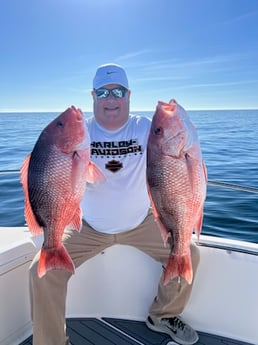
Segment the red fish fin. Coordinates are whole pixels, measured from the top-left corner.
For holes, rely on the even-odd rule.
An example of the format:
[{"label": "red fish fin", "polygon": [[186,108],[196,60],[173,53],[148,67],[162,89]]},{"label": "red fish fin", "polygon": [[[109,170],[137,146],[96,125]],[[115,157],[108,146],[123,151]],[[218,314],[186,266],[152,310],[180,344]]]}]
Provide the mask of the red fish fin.
[{"label": "red fish fin", "polygon": [[191,185],[191,189],[194,190],[195,184],[194,176],[195,176],[194,170],[195,170],[194,160],[192,159],[190,155],[186,155],[186,165],[188,170],[188,174],[190,185]]},{"label": "red fish fin", "polygon": [[41,278],[45,275],[47,271],[54,269],[64,269],[72,273],[76,272],[75,271],[74,264],[65,247],[61,244],[61,246],[57,248],[42,248],[38,266],[38,274],[39,278]]},{"label": "red fish fin", "polygon": [[167,285],[171,279],[178,277],[183,278],[187,281],[188,285],[192,283],[193,276],[191,259],[190,252],[187,254],[182,256],[176,255],[171,255],[169,258],[164,274],[164,285]]},{"label": "red fish fin", "polygon": [[37,235],[41,233],[43,229],[38,223],[35,217],[30,203],[28,189],[28,171],[31,154],[29,154],[25,159],[22,165],[20,172],[21,183],[22,183],[24,193],[24,197],[25,209],[24,208],[25,218],[27,223],[30,230],[33,235]]},{"label": "red fish fin", "polygon": [[170,236],[170,232],[167,231],[167,230],[162,223],[159,216],[158,212],[154,203],[153,200],[152,196],[150,192],[149,186],[147,185],[148,194],[149,196],[152,209],[152,211],[158,226],[161,234],[162,240],[163,238],[164,245],[166,244],[169,236]]},{"label": "red fish fin", "polygon": [[159,215],[154,203],[153,200],[150,190],[149,185],[147,185],[148,196],[149,196],[150,201],[152,209],[152,212],[155,218],[159,218]]},{"label": "red fish fin", "polygon": [[202,164],[205,178],[206,184],[208,181],[208,175],[206,166],[204,161],[202,161]]},{"label": "red fish fin", "polygon": [[168,232],[164,225],[162,223],[160,219],[161,218],[156,218],[156,221],[160,231],[162,239],[163,239],[164,246],[165,246],[167,242],[170,235],[171,235],[170,232]]},{"label": "red fish fin", "polygon": [[105,176],[97,166],[92,162],[91,161],[88,165],[87,170],[87,182],[92,183],[104,181],[106,179]]},{"label": "red fish fin", "polygon": [[197,238],[199,242],[199,240],[202,227],[203,217],[203,209],[200,209],[197,216],[197,220],[194,227],[195,233],[197,234]]},{"label": "red fish fin", "polygon": [[[201,207],[198,212],[197,217],[196,224],[195,222],[194,230],[197,235],[197,238],[199,242],[199,240],[202,227],[203,219],[203,207]],[[205,161],[202,161],[202,165],[205,179],[206,184],[208,180],[208,179],[206,166],[204,162]]]},{"label": "red fish fin", "polygon": [[69,224],[68,226],[70,229],[77,230],[79,232],[80,232],[82,224],[82,211],[80,207],[78,207],[77,211],[76,211],[72,220]]}]

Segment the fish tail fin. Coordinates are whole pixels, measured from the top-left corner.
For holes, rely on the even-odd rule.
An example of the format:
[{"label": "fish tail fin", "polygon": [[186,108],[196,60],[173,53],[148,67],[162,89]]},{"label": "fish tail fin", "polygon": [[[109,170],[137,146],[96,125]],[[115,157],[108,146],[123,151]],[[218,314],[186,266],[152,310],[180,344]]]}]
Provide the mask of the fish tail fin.
[{"label": "fish tail fin", "polygon": [[43,277],[46,273],[48,271],[52,269],[64,269],[74,274],[75,270],[73,262],[66,249],[62,244],[60,247],[56,248],[42,248],[38,266],[38,274],[39,278]]},{"label": "fish tail fin", "polygon": [[192,282],[193,276],[191,258],[190,253],[189,253],[185,255],[171,255],[169,258],[164,274],[164,285],[168,284],[170,280],[176,277],[184,278],[187,282],[189,284],[193,283]]}]

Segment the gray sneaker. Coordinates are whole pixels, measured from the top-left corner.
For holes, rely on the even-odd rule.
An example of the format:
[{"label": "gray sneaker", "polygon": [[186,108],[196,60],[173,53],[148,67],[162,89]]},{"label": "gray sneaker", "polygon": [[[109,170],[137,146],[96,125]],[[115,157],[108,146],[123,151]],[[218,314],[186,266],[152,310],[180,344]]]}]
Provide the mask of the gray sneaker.
[{"label": "gray sneaker", "polygon": [[159,322],[155,323],[153,321],[149,316],[146,322],[147,327],[154,331],[168,334],[173,340],[180,344],[185,345],[191,345],[196,343],[199,339],[197,332],[188,325],[183,322],[179,317],[165,318],[161,319]]}]

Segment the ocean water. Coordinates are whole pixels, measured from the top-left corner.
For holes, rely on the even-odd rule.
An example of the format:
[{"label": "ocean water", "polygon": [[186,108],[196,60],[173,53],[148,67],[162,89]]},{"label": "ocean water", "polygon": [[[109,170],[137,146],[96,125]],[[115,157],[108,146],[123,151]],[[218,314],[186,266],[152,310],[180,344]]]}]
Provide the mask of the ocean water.
[{"label": "ocean water", "polygon": [[[211,111],[192,111],[188,112],[198,131],[203,155],[207,168],[209,181],[222,182],[248,187],[258,188],[258,141],[257,137],[258,129],[258,110],[216,110]],[[0,113],[0,226],[20,226],[25,225],[23,193],[18,174],[11,171],[20,169],[23,159],[32,149],[41,131],[59,113]],[[235,239],[258,243],[258,194],[244,191],[227,189],[216,186],[208,185],[207,196],[204,209],[204,217],[202,233],[219,237]],[[152,112],[138,112],[138,114],[152,117]],[[89,113],[85,113],[85,117],[91,116]],[[10,173],[2,173],[8,171]]]}]

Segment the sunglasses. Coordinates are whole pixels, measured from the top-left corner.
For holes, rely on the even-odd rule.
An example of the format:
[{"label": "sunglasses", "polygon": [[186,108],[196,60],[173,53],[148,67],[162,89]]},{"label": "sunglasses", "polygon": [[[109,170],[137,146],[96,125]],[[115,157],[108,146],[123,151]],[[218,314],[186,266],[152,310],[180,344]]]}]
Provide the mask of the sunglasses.
[{"label": "sunglasses", "polygon": [[104,99],[108,97],[112,92],[112,95],[116,98],[123,98],[127,92],[128,91],[126,88],[120,87],[122,88],[117,87],[116,88],[110,89],[102,88],[94,89],[94,91],[98,99]]}]

